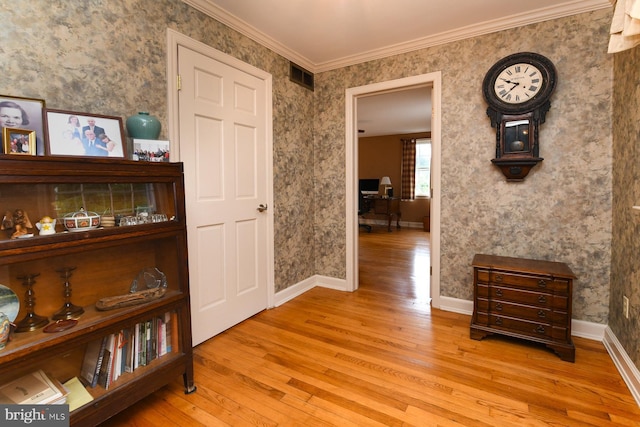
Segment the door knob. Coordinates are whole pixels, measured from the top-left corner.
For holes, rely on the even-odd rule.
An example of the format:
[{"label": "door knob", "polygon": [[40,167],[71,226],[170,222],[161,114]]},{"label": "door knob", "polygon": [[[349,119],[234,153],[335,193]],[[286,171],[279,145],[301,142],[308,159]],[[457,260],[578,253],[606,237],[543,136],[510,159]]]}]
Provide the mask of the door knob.
[{"label": "door knob", "polygon": [[263,212],[267,210],[268,208],[269,207],[265,204],[260,204],[258,208],[257,209],[258,211],[262,213]]}]

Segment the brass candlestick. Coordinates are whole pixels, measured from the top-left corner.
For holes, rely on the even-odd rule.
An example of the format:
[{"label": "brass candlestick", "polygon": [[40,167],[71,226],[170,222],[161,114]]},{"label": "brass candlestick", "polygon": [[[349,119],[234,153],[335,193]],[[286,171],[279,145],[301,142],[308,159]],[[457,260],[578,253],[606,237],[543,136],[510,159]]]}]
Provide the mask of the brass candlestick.
[{"label": "brass candlestick", "polygon": [[55,271],[62,273],[60,277],[64,279],[64,290],[63,294],[65,302],[61,308],[53,315],[52,319],[55,320],[76,319],[84,313],[84,309],[71,303],[71,286],[69,279],[76,267],[64,267]]},{"label": "brass candlestick", "polygon": [[22,284],[27,287],[27,291],[25,293],[25,304],[27,312],[26,316],[18,323],[15,332],[28,332],[43,327],[48,324],[48,319],[47,317],[36,315],[34,309],[36,300],[34,295],[33,286],[35,283],[35,277],[39,276],[39,273],[34,274],[27,274],[17,277],[22,280]]}]

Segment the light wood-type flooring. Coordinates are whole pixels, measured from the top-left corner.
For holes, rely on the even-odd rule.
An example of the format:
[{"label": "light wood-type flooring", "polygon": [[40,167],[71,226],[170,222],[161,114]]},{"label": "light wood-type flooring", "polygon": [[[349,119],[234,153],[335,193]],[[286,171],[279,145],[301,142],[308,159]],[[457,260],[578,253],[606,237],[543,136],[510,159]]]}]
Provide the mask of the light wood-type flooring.
[{"label": "light wood-type flooring", "polygon": [[519,426],[640,426],[640,410],[602,344],[591,340],[576,338],[576,363],[564,362],[545,347],[497,337],[476,341],[469,339],[469,316],[430,308],[428,292],[428,234],[421,230],[404,229],[388,233],[384,227],[375,227],[372,233],[360,232],[360,289],[352,294],[318,287],[277,308],[262,312],[195,348],[196,394],[185,395],[180,378],[107,422],[105,426],[478,426],[486,427]]}]

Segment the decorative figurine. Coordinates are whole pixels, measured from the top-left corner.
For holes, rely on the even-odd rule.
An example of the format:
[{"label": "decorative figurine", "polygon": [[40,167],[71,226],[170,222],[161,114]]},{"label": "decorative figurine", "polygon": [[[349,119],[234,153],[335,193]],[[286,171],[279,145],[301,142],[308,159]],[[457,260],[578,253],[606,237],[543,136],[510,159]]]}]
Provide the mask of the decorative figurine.
[{"label": "decorative figurine", "polygon": [[26,212],[21,209],[17,209],[12,214],[9,210],[4,215],[0,229],[3,230],[14,230],[10,237],[12,239],[23,237],[29,237],[29,229],[34,228],[30,221]]},{"label": "decorative figurine", "polygon": [[36,227],[39,231],[39,235],[46,235],[55,234],[56,219],[53,219],[48,216],[44,216],[37,224],[36,222]]}]

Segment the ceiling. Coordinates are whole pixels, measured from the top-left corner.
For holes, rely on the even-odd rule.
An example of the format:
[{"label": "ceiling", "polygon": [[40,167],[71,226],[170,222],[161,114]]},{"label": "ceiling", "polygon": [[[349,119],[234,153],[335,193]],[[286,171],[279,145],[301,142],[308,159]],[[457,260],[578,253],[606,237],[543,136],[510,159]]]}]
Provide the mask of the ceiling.
[{"label": "ceiling", "polygon": [[359,137],[405,134],[431,131],[431,86],[396,91],[357,98],[357,118]]},{"label": "ceiling", "polygon": [[[608,0],[339,0],[181,0],[312,72],[316,73],[493,32],[612,6]],[[404,128],[401,133],[430,130],[429,120],[431,111],[430,100],[425,98],[423,88],[421,92],[405,91],[363,98],[358,100],[358,121],[367,136],[396,133],[390,129]],[[419,117],[419,112],[425,113],[424,117]],[[409,123],[408,117],[415,118]]]}]

